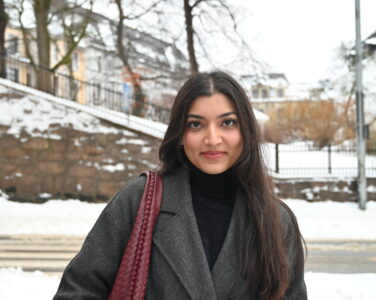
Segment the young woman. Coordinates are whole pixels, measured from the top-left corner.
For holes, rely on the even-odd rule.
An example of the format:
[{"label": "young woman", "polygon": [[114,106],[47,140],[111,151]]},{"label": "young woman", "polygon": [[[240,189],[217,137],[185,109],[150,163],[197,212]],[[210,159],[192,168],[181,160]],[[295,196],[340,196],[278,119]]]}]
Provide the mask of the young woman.
[{"label": "young woman", "polygon": [[[160,149],[161,166],[159,172],[163,178],[163,198],[160,214],[154,232],[146,299],[201,299],[205,300],[218,299],[307,300],[304,278],[304,260],[302,240],[296,220],[290,209],[275,196],[272,182],[264,166],[260,146],[261,140],[259,128],[247,96],[241,86],[228,74],[221,72],[195,74],[181,88],[174,102],[169,125]],[[113,285],[119,264],[131,230],[146,179],[142,176],[133,180],[120,190],[107,206],[86,239],[81,250],[65,270],[59,289],[54,299],[107,299]]]}]

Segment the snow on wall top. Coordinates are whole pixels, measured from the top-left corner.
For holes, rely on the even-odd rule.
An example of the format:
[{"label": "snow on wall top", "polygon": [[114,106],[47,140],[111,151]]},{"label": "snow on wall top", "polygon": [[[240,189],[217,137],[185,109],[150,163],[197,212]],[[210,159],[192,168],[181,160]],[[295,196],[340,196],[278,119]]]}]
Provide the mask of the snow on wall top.
[{"label": "snow on wall top", "polygon": [[[71,127],[76,130],[93,133],[95,132],[108,133],[118,133],[120,130],[102,125],[99,119],[92,116],[87,113],[79,111],[56,104],[43,99],[31,96],[29,96],[19,99],[12,99],[0,102],[0,111],[2,112],[0,116],[0,124],[10,126],[10,128],[7,133],[12,134],[19,137],[21,132],[25,131],[32,136],[37,136],[46,137],[46,133],[52,125],[58,124],[62,127]],[[56,135],[49,135],[48,138],[61,139]],[[134,132],[126,131],[127,135],[135,136]]]},{"label": "snow on wall top", "polygon": [[[168,125],[134,116],[127,117],[122,113],[113,111],[100,107],[92,107],[84,105],[48,94],[14,82],[9,80],[0,78],[0,86],[28,94],[28,96],[21,99],[15,99],[8,102],[2,101],[0,108],[0,124],[11,126],[10,133],[18,135],[23,128],[31,134],[40,134],[41,130],[45,130],[49,125],[58,123],[64,126],[73,126],[75,129],[90,132],[100,132],[107,133],[116,129],[101,125],[99,119],[105,120],[135,131],[143,133],[160,139],[164,137]],[[126,135],[132,135],[129,131]]]}]

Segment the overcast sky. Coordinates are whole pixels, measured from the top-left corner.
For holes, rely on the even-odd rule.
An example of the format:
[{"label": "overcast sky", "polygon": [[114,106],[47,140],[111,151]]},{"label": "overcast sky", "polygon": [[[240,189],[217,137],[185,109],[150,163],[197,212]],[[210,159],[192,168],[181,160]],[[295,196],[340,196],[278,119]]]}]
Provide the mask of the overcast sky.
[{"label": "overcast sky", "polygon": [[[333,61],[336,47],[340,45],[341,41],[348,41],[355,40],[355,0],[230,0],[234,5],[247,7],[250,16],[243,20],[247,29],[246,34],[250,43],[260,57],[275,67],[275,71],[284,72],[291,82],[315,82],[333,75]],[[361,0],[362,34],[362,40],[376,30],[376,0]]]},{"label": "overcast sky", "polygon": [[[355,42],[355,0],[228,0],[228,4],[235,7],[237,19],[240,20],[239,29],[255,53],[255,57],[271,65],[271,71],[285,73],[291,83],[304,82],[314,84],[319,80],[338,76],[338,69],[335,69],[335,63],[336,51],[342,42]],[[221,68],[226,65],[226,61],[231,61],[236,52],[229,44],[227,40],[220,41],[217,37],[212,39],[214,46],[209,47],[214,65],[210,66],[200,63],[201,70],[211,69],[217,66]],[[363,40],[376,30],[376,0],[361,0],[362,33]],[[117,9],[108,4],[109,0],[97,2],[97,11],[112,17],[117,16]],[[178,45],[186,53],[185,35],[183,33]],[[249,72],[245,67],[244,70],[230,70],[241,75]],[[183,21],[179,21],[177,27],[180,33],[184,25]],[[126,25],[142,28],[128,21]],[[183,0],[175,0],[181,4]],[[206,38],[205,43],[211,42]],[[150,32],[150,27],[145,30]]]}]

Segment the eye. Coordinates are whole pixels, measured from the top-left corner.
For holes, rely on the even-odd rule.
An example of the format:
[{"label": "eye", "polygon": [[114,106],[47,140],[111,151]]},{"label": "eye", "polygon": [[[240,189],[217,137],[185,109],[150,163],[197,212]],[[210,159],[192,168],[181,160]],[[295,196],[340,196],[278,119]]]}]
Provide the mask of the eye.
[{"label": "eye", "polygon": [[189,122],[188,122],[187,126],[189,127],[187,128],[196,129],[197,129],[201,127],[201,123],[198,121],[191,121]]},{"label": "eye", "polygon": [[237,124],[237,120],[233,119],[227,119],[226,121],[225,119],[222,123],[223,126],[225,127],[229,127],[233,126]]}]

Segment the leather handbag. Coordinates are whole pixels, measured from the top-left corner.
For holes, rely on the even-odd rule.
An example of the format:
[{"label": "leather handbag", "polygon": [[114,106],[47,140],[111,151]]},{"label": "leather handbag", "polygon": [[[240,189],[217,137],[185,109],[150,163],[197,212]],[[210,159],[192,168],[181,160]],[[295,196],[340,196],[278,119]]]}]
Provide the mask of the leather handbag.
[{"label": "leather handbag", "polygon": [[145,187],[132,231],[122,258],[112,290],[108,299],[111,300],[143,300],[145,297],[148,276],[152,242],[152,235],[154,227],[158,218],[162,199],[162,192],[163,186],[161,177],[157,172],[151,171],[142,172],[147,178]]}]

